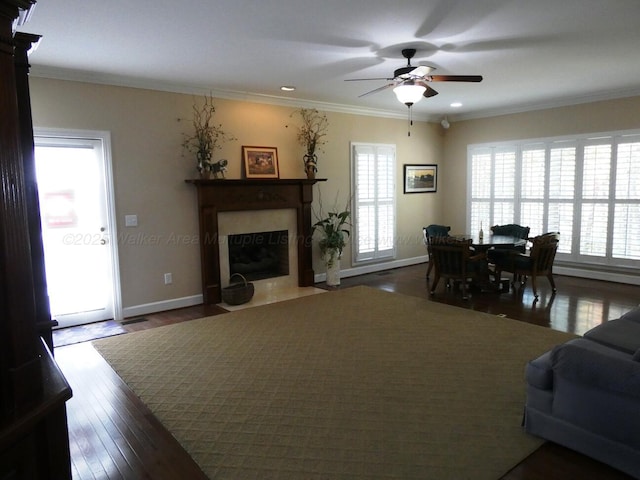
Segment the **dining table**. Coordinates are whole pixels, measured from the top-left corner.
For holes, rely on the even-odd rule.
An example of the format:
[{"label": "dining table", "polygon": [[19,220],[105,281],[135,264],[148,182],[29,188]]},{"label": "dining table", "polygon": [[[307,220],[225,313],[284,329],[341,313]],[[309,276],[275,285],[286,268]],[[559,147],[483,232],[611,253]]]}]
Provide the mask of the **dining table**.
[{"label": "dining table", "polygon": [[[468,234],[455,234],[450,236],[460,240],[472,240],[471,246],[477,253],[481,253],[493,248],[509,248],[524,247],[528,239],[512,236],[487,234],[480,238],[479,234],[474,235]],[[509,292],[510,281],[506,278],[495,278],[491,281],[487,280],[481,290],[483,291],[505,293]],[[491,274],[488,269],[487,274],[490,278]],[[489,286],[486,283],[490,283],[493,285]]]},{"label": "dining table", "polygon": [[527,240],[517,237],[512,236],[485,234],[481,240],[478,234],[474,235],[468,234],[455,234],[450,236],[460,239],[471,239],[472,241],[471,247],[478,252],[486,251],[491,248],[510,248],[521,247],[526,244]]}]

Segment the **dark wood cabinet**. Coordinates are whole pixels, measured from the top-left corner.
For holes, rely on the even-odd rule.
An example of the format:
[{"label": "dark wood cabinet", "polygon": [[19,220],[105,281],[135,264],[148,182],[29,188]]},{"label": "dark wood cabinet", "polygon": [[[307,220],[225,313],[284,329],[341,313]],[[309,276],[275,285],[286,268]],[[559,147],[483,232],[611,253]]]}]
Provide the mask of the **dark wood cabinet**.
[{"label": "dark wood cabinet", "polygon": [[27,54],[39,43],[41,36],[25,33],[16,33],[14,37],[15,51],[16,85],[17,96],[19,100],[18,105],[19,124],[25,187],[25,196],[33,278],[36,321],[36,327],[39,334],[46,342],[50,350],[53,351],[52,328],[58,324],[51,317],[46,280],[39,200],[37,184],[34,151],[33,126],[28,75],[30,67]]},{"label": "dark wood cabinet", "polygon": [[44,269],[34,168],[32,123],[28,85],[28,65],[26,53],[39,36],[13,33],[17,22],[27,17],[36,0],[0,0],[0,479],[71,479],[68,433],[65,402],[71,397],[71,389],[56,364],[51,352],[51,322],[44,280]]}]

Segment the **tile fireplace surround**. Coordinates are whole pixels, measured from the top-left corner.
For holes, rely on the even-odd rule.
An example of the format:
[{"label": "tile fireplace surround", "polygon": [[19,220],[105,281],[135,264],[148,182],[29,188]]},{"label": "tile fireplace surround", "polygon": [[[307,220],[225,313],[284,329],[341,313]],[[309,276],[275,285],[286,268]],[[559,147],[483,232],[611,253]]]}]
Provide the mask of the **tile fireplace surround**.
[{"label": "tile fireplace surround", "polygon": [[217,180],[185,180],[197,188],[203,298],[205,304],[215,304],[221,302],[221,287],[228,285],[228,265],[225,272],[221,272],[221,264],[220,245],[228,233],[219,231],[220,213],[237,211],[263,213],[262,210],[273,210],[277,218],[278,211],[292,209],[291,217],[295,223],[295,238],[289,240],[294,252],[289,258],[296,258],[297,265],[289,265],[294,270],[293,277],[297,277],[297,285],[301,287],[312,286],[314,282],[314,273],[312,265],[311,218],[311,205],[313,198],[313,185],[321,179]]}]

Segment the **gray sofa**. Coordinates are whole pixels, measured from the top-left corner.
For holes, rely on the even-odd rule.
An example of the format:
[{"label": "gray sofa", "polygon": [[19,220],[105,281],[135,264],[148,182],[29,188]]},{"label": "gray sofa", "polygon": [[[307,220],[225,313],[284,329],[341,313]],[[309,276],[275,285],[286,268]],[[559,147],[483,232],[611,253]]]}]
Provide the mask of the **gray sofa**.
[{"label": "gray sofa", "polygon": [[527,396],[525,408],[524,427],[526,432],[565,446],[610,465],[636,478],[640,478],[640,308],[636,308],[618,319],[608,321],[589,331],[581,338],[576,338],[556,347],[528,363],[526,370]]}]

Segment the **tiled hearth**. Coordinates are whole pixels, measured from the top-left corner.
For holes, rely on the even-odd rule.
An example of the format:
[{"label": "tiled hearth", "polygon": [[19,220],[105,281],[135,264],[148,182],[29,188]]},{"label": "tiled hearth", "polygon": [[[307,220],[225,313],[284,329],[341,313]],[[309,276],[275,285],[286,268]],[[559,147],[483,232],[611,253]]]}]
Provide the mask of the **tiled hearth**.
[{"label": "tiled hearth", "polygon": [[255,293],[252,299],[247,303],[239,305],[228,305],[225,303],[219,303],[218,306],[230,311],[234,311],[293,299],[316,294],[325,293],[329,290],[312,287],[298,287],[297,285],[286,287],[281,285],[273,286],[269,280],[263,280],[258,282],[254,282]]}]

